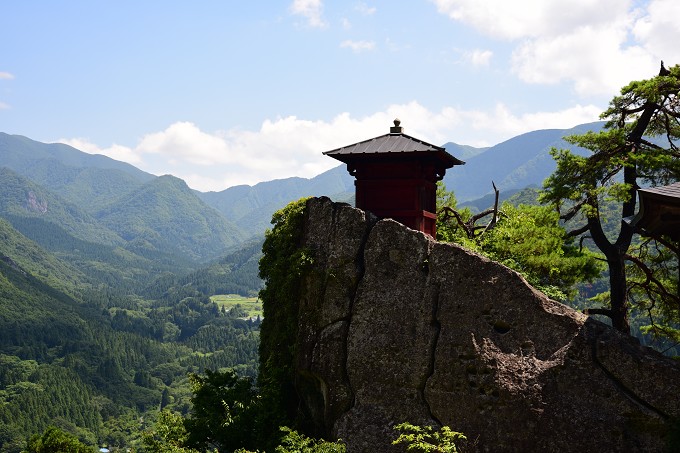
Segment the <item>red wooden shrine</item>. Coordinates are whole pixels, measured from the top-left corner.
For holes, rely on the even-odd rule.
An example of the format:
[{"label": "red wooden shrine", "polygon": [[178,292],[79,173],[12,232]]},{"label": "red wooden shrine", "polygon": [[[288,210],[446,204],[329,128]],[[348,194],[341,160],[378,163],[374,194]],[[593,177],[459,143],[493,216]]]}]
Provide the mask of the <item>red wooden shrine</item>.
[{"label": "red wooden shrine", "polygon": [[413,229],[421,231],[435,237],[436,233],[436,182],[442,179],[447,169],[465,163],[447,152],[444,148],[424,142],[404,134],[398,118],[388,134],[323,153],[347,164],[348,173],[355,177],[356,199],[356,208],[371,212],[380,218],[391,218]]}]

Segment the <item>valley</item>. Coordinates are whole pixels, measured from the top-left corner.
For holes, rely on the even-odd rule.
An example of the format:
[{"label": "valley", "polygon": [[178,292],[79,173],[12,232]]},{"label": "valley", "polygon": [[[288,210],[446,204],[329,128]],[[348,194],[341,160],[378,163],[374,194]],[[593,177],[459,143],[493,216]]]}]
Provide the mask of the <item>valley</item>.
[{"label": "valley", "polygon": [[[259,332],[262,308],[257,296],[262,284],[257,272],[264,234],[273,213],[291,201],[306,196],[327,196],[336,201],[353,201],[353,179],[342,165],[310,179],[290,178],[205,193],[190,189],[183,180],[167,175],[157,177],[103,156],[87,154],[65,145],[39,143],[24,137],[0,133],[0,388],[0,452],[19,452],[30,435],[44,431],[50,424],[77,435],[84,443],[122,449],[139,444],[141,433],[152,425],[160,408],[188,414],[191,390],[188,374],[231,367],[244,377],[257,375]],[[474,148],[448,143],[447,150],[466,157],[467,164],[447,174],[445,184],[459,196],[459,200],[472,206],[491,189],[491,179],[501,185],[504,197],[540,181],[552,171],[545,158],[551,146],[561,146],[560,136],[573,131],[536,131],[490,148]]]}]

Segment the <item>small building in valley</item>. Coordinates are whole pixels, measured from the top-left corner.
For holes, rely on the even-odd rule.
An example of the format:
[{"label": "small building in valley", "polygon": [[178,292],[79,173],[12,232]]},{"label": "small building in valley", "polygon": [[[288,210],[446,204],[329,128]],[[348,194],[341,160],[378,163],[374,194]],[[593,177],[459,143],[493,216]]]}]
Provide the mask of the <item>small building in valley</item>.
[{"label": "small building in valley", "polygon": [[348,172],[355,178],[356,207],[372,213],[380,218],[392,218],[408,227],[436,237],[436,182],[443,178],[447,169],[465,163],[447,152],[445,148],[431,144],[404,134],[400,121],[396,119],[388,134],[323,153],[346,164]]}]

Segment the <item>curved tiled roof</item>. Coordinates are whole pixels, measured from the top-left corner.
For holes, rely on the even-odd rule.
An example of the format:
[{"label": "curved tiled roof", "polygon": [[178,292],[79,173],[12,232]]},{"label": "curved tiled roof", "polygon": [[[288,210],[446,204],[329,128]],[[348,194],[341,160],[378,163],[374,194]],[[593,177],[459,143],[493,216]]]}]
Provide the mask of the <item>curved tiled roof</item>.
[{"label": "curved tiled roof", "polygon": [[680,182],[679,182],[665,186],[643,189],[639,189],[639,192],[643,192],[643,193],[658,197],[666,198],[670,200],[675,199],[679,200],[676,202],[680,203]]},{"label": "curved tiled roof", "polygon": [[371,155],[426,153],[431,153],[451,166],[456,165],[461,165],[465,163],[448,153],[445,148],[428,143],[399,132],[394,132],[370,139],[350,145],[325,152],[323,154],[345,162],[354,156]]}]

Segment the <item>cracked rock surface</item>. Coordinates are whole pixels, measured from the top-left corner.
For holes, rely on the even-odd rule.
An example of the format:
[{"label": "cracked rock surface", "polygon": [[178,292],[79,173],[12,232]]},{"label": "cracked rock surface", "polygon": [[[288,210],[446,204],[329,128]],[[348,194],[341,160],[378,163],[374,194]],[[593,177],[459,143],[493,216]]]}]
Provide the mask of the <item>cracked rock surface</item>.
[{"label": "cracked rock surface", "polygon": [[308,200],[304,244],[313,254],[315,266],[305,282],[304,300],[300,301],[296,386],[306,413],[310,414],[319,433],[344,439],[350,453],[404,451],[389,445],[396,436],[393,426],[406,421],[413,424],[446,425],[467,435],[473,451],[664,451],[671,420],[680,417],[680,365],[606,326],[544,296],[513,271],[453,244],[438,243],[428,236],[388,219],[379,221],[365,212],[320,197]]}]

